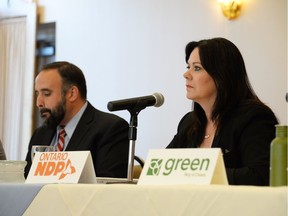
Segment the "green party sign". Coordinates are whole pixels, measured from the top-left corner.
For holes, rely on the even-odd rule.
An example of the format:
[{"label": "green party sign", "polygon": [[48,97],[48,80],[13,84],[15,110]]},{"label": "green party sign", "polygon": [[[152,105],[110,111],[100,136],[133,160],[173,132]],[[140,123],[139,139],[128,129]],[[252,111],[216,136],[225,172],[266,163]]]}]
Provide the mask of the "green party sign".
[{"label": "green party sign", "polygon": [[210,149],[170,149],[154,150],[150,150],[140,177],[138,184],[153,184],[157,185],[162,184],[198,184],[202,185],[213,184],[228,184],[222,156],[221,149],[217,148]]}]

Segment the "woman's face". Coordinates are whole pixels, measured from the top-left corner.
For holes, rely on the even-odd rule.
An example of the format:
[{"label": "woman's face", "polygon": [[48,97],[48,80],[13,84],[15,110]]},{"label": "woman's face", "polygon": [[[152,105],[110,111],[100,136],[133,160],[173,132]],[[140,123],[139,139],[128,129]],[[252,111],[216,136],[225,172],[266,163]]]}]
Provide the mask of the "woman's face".
[{"label": "woman's face", "polygon": [[183,75],[186,80],[186,87],[187,95],[186,93],[187,98],[192,100],[200,104],[200,105],[209,104],[213,105],[215,101],[217,95],[217,91],[214,80],[212,78],[203,67],[200,60],[199,53],[199,49],[196,47],[192,52],[188,60],[188,69]]}]

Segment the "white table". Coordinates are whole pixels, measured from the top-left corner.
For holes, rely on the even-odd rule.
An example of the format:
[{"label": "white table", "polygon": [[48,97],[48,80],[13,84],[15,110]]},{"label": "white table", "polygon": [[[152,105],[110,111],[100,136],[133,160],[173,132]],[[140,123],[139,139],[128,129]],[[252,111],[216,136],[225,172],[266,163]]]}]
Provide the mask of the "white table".
[{"label": "white table", "polygon": [[202,186],[183,185],[173,186],[152,186],[121,184],[102,185],[100,184],[51,184],[43,187],[26,211],[24,215],[28,216],[39,215],[76,215],[99,215],[104,216],[108,215],[143,216],[187,216],[233,216],[287,216],[287,201],[288,187],[265,187],[243,186],[222,186],[218,185]]}]

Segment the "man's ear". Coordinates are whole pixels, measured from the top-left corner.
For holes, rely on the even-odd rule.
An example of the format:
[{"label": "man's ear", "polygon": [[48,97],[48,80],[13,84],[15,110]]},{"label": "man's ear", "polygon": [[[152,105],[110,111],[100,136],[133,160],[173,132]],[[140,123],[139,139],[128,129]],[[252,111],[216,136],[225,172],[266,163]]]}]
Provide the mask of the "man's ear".
[{"label": "man's ear", "polygon": [[69,93],[68,100],[72,102],[76,100],[79,96],[79,90],[76,86],[72,86],[69,91]]}]

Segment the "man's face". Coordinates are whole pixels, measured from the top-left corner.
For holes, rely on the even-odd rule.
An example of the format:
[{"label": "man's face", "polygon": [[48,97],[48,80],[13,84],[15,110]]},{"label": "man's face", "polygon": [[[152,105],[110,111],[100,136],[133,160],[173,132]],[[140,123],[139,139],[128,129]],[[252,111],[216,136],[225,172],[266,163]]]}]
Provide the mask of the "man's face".
[{"label": "man's face", "polygon": [[48,127],[53,128],[60,124],[64,117],[65,116],[66,108],[65,109],[66,102],[65,98],[62,98],[62,81],[57,69],[48,69],[50,70],[41,71],[36,78],[35,82],[36,104],[40,111],[41,117],[45,119],[45,123]]}]

